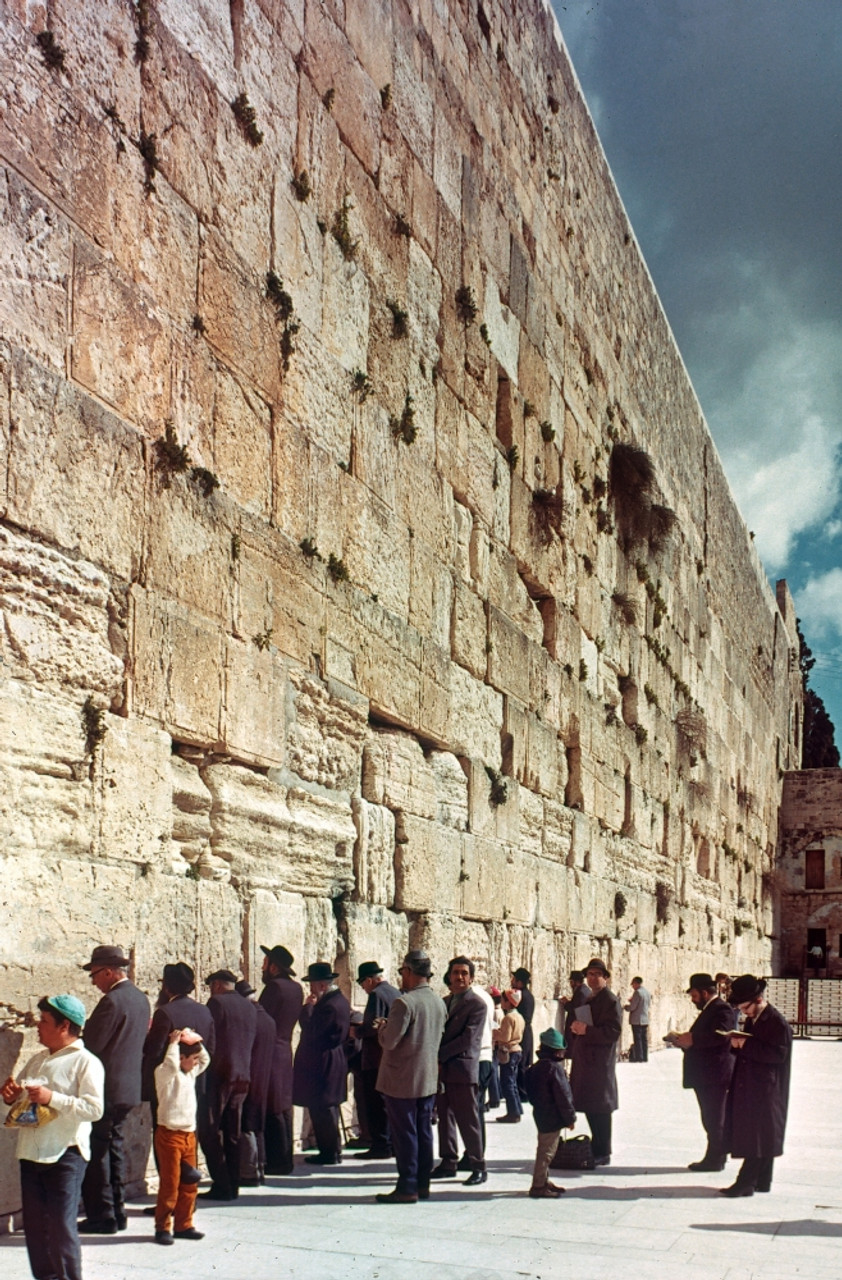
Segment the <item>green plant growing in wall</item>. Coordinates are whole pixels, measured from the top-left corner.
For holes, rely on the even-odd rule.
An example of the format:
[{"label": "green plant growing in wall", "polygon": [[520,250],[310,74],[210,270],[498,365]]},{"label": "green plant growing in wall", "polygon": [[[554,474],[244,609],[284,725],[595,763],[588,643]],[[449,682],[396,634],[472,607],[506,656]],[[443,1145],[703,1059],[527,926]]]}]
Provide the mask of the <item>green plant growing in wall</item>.
[{"label": "green plant growing in wall", "polygon": [[491,348],[491,339],[487,325],[484,321],[480,326],[479,330],[481,338],[487,347]]},{"label": "green plant growing in wall", "polygon": [[401,237],[407,238],[411,238],[412,234],[412,230],[411,225],[404,215],[396,212],[395,217],[394,226],[395,234]]},{"label": "green plant growing in wall", "polygon": [[556,431],[552,424],[549,420],[542,420],[540,427],[542,438],[546,443],[550,443],[555,439]]},{"label": "green plant growing in wall", "polygon": [[235,532],[231,536],[230,548],[232,561],[236,562],[240,560],[241,550],[241,538],[240,534]]},{"label": "green plant growing in wall", "polygon": [[393,437],[408,445],[412,444],[417,436],[417,426],[415,420],[415,414],[413,397],[407,391],[400,419],[393,415],[390,418],[390,427]]},{"label": "green plant growing in wall", "polygon": [[45,29],[37,34],[35,38],[45,65],[53,72],[61,73],[65,72],[65,53],[63,49],[56,41],[53,31],[49,29]]},{"label": "green plant growing in wall", "polygon": [[147,196],[155,192],[154,177],[160,166],[160,159],[157,152],[157,140],[155,134],[147,134],[142,128],[136,145],[141,157],[144,168],[144,190]]},{"label": "green plant growing in wall", "polygon": [[531,417],[537,417],[537,411],[533,402],[525,398],[523,408],[524,418],[527,419]]},{"label": "green plant growing in wall", "polygon": [[356,257],[359,241],[353,238],[350,229],[349,219],[350,211],[354,208],[347,192],[343,198],[342,204],[334,213],[331,228],[331,233],[343,256],[346,261],[353,261]]},{"label": "green plant growing in wall", "polygon": [[257,123],[256,113],[245,92],[241,92],[235,99],[230,102],[230,106],[243,136],[251,147],[256,148],[262,144],[264,136]]},{"label": "green plant growing in wall", "polygon": [[193,881],[199,881],[202,879],[199,871],[195,864],[190,864],[185,873],[185,879]]},{"label": "green plant growing in wall", "polygon": [[456,292],[455,297],[457,316],[466,327],[475,321],[478,311],[473,292],[470,286],[463,283]]},{"label": "green plant growing in wall", "polygon": [[156,468],[161,475],[164,487],[169,488],[172,475],[187,472],[191,465],[190,456],[187,447],[179,443],[172,420],[167,420],[164,429],[164,435],[155,442],[153,446]]},{"label": "green plant growing in wall", "polygon": [[614,913],[615,919],[619,921],[625,916],[627,908],[627,900],[624,894],[620,891],[615,893],[614,904]]},{"label": "green plant growing in wall", "polygon": [[336,93],[335,88],[331,87],[327,89],[322,98],[323,105],[328,112],[332,114]]},{"label": "green plant growing in wall", "polygon": [[329,575],[334,582],[346,582],[350,581],[350,576],[343,559],[337,557],[331,552],[328,557],[327,568]]},{"label": "green plant growing in wall", "polygon": [[369,379],[367,373],[359,369],[355,369],[352,378],[352,392],[356,397],[360,404],[364,403],[373,393],[374,388]]},{"label": "green plant growing in wall", "polygon": [[669,923],[673,898],[673,891],[667,883],[660,880],[656,882],[656,890],[655,894],[656,902],[656,918],[659,924],[665,925]]},{"label": "green plant growing in wall", "polygon": [[656,694],[652,686],[647,683],[644,686],[644,693],[647,703],[656,707],[658,709],[660,705]]},{"label": "green plant growing in wall", "polygon": [[300,323],[295,316],[293,299],[276,273],[270,270],[266,276],[266,295],[274,309],[276,321],[283,326],[279,343],[283,371],[288,372],[291,357],[295,352],[294,339],[300,328]]},{"label": "green plant growing in wall", "polygon": [[308,171],[303,169],[299,172],[295,173],[291,181],[291,186],[298,201],[302,203],[306,202],[311,194],[312,190]]},{"label": "green plant growing in wall", "polygon": [[503,774],[489,766],[486,766],[486,773],[490,781],[489,803],[494,807],[499,807],[505,804],[508,798],[508,780]]},{"label": "green plant growing in wall", "polygon": [[218,478],[213,472],[206,468],[198,466],[193,466],[190,472],[190,478],[205,498],[210,497],[214,491],[218,488],[220,483]]},{"label": "green plant growing in wall", "polygon": [[513,444],[506,450],[506,458],[510,471],[514,472],[518,465],[520,457],[518,446]]},{"label": "green plant growing in wall", "polygon": [[409,332],[408,321],[408,311],[393,300],[387,300],[386,305],[392,316],[392,336],[396,339],[402,339],[407,337]]},{"label": "green plant growing in wall", "polygon": [[133,9],[133,13],[136,35],[134,50],[135,59],[138,65],[142,66],[149,58],[151,50],[150,40],[151,30],[151,22],[149,4],[149,0],[136,0]]},{"label": "green plant growing in wall", "polygon": [[193,317],[191,324],[192,331],[200,336],[206,334],[206,325],[201,315],[197,313]]},{"label": "green plant growing in wall", "polygon": [[392,105],[393,97],[391,83],[387,83],[380,89],[381,106],[383,111],[388,111]]},{"label": "green plant growing in wall", "polygon": [[612,594],[612,601],[626,624],[631,626],[637,623],[637,608],[636,601],[626,593],[616,589]]},{"label": "green plant growing in wall", "polygon": [[554,534],[559,534],[565,510],[563,498],[558,489],[547,489],[539,488],[532,493],[530,515],[536,539],[543,547],[549,547],[552,543]]},{"label": "green plant growing in wall", "polygon": [[263,632],[255,634],[252,638],[255,645],[260,651],[267,651],[272,643],[273,627],[267,627]]},{"label": "green plant growing in wall", "polygon": [[587,576],[593,576],[594,566],[591,557],[584,553],[581,556],[583,567]]},{"label": "green plant growing in wall", "polygon": [[639,746],[643,746],[648,739],[648,730],[638,722],[633,727],[636,742]]},{"label": "green plant growing in wall", "polygon": [[96,749],[103,741],[107,732],[107,724],[104,710],[96,705],[92,695],[88,695],[82,707],[82,724],[85,742],[85,753],[89,756],[93,755]]},{"label": "green plant growing in wall", "polygon": [[580,659],[579,666],[579,679],[581,683],[587,681],[589,673],[587,664],[584,659]]},{"label": "green plant growing in wall", "polygon": [[299,547],[306,558],[321,560],[322,558],[319,553],[315,540],[312,536],[308,536],[301,540]]}]

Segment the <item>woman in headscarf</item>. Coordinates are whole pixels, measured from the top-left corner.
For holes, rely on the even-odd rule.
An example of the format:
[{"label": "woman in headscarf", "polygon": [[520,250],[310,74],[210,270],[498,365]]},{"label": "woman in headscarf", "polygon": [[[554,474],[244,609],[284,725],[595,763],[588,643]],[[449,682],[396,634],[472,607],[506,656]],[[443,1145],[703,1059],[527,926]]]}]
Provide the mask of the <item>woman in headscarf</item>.
[{"label": "woman in headscarf", "polygon": [[792,1030],[782,1014],[765,999],[766,982],[746,973],[733,981],[728,1002],[746,1016],[745,1026],[730,1033],[736,1062],[728,1099],[725,1133],[727,1152],[744,1161],[734,1183],[719,1193],[730,1198],[771,1191],[774,1158],[782,1154],[788,1104],[792,1035]]}]

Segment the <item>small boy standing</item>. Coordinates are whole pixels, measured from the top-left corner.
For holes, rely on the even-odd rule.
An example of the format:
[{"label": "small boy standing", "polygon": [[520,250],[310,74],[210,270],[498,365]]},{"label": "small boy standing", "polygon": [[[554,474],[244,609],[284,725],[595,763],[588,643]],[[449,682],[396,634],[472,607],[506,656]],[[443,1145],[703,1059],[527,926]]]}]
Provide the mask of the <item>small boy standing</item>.
[{"label": "small boy standing", "polygon": [[527,1071],[525,1079],[526,1089],[538,1131],[538,1144],[532,1182],[529,1192],[530,1198],[556,1198],[564,1193],[564,1188],[548,1181],[548,1171],[557,1148],[562,1128],[574,1129],[576,1113],[568,1080],[563,1063],[565,1040],[558,1030],[551,1028],[541,1033],[536,1063]]},{"label": "small boy standing", "polygon": [[211,1059],[196,1031],[185,1028],[171,1031],[166,1055],[154,1072],[158,1109],[154,1143],[160,1178],[155,1213],[155,1241],[162,1245],[172,1245],[175,1239],[201,1240],[205,1234],[193,1228],[193,1215],[200,1177],[197,1169],[196,1122],[196,1079],[208,1066]]}]

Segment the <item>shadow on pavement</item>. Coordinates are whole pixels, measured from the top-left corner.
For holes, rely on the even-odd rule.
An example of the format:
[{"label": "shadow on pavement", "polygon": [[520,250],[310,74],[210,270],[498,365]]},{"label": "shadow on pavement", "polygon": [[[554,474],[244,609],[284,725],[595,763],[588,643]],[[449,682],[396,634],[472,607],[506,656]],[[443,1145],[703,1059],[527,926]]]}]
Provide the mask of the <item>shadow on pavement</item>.
[{"label": "shadow on pavement", "polygon": [[775,1236],[810,1236],[820,1238],[842,1238],[842,1223],[832,1223],[809,1219],[762,1223],[754,1222],[749,1223],[715,1224],[706,1223],[700,1224],[690,1224],[693,1229],[712,1231],[742,1231],[751,1233],[766,1234],[772,1231]]}]

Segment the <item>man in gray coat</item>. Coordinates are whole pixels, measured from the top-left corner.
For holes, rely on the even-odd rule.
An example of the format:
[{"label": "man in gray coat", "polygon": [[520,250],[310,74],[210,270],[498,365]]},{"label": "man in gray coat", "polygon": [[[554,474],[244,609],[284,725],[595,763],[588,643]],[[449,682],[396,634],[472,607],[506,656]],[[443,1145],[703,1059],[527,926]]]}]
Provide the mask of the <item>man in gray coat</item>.
[{"label": "man in gray coat", "polygon": [[461,1134],[471,1172],[464,1184],[470,1187],[487,1181],[478,1102],[479,1060],[486,1017],[486,1006],[471,988],[475,971],[474,963],[467,956],[458,956],[450,961],[446,978],[451,993],[445,998],[447,1018],[439,1051],[440,1079],[443,1089],[438,1098],[440,1163],[430,1176],[434,1179],[456,1177],[458,1163],[458,1145],[457,1130]]},{"label": "man in gray coat", "polygon": [[631,982],[633,993],[629,1002],[623,1008],[628,1012],[633,1038],[633,1043],[628,1061],[644,1063],[648,1061],[648,1031],[651,994],[644,986],[642,978],[636,975]]},{"label": "man in gray coat", "polygon": [[382,1054],[376,1085],[377,1090],[383,1095],[398,1172],[398,1182],[393,1192],[376,1195],[377,1202],[409,1204],[429,1197],[429,1184],[433,1161],[432,1116],[438,1082],[438,1052],[446,1017],[444,1002],[430,987],[431,963],[426,951],[414,950],[408,953],[400,969],[401,993],[392,1003],[388,1017],[376,1023]]}]

